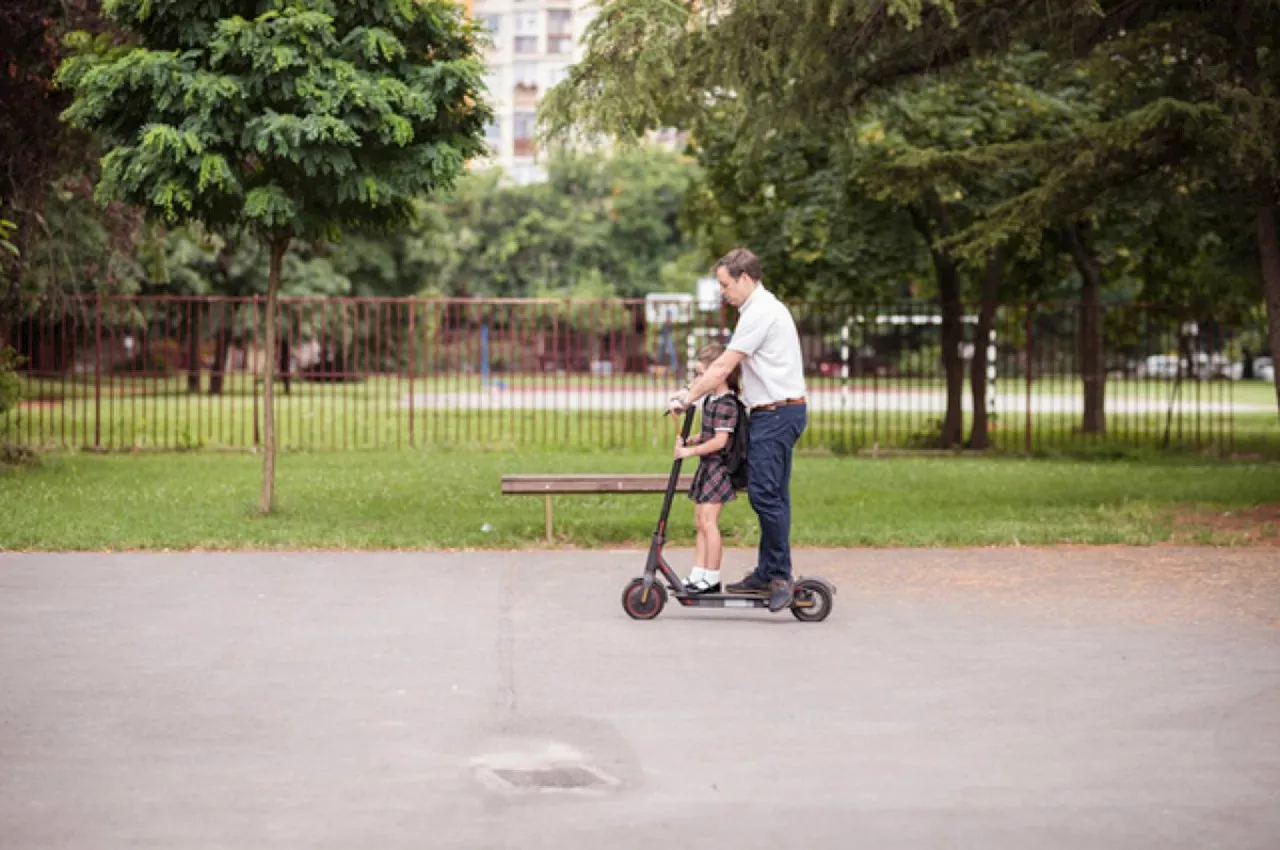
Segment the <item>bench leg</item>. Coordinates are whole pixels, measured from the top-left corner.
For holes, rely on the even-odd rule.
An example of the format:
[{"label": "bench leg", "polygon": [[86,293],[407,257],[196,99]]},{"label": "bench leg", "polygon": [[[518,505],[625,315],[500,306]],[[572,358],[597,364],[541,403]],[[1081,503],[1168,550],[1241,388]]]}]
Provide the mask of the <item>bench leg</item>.
[{"label": "bench leg", "polygon": [[545,532],[546,542],[551,543],[553,538],[552,535],[552,498],[550,494],[545,494],[544,510]]}]

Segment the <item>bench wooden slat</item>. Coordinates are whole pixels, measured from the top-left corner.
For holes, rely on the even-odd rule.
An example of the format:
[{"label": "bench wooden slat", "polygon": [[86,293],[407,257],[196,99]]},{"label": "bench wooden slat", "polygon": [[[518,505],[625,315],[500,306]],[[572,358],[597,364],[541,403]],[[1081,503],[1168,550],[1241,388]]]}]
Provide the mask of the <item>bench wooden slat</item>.
[{"label": "bench wooden slat", "polygon": [[[661,493],[665,491],[670,478],[669,474],[578,474],[542,475],[517,474],[502,476],[501,489],[504,494],[544,495],[544,514],[545,534],[547,543],[553,542],[552,521],[552,494],[615,493]],[[687,493],[692,483],[694,474],[683,474],[679,477],[677,493]]]},{"label": "bench wooden slat", "polygon": [[[600,493],[664,493],[669,480],[669,474],[619,474],[611,475],[589,474],[561,474],[557,475],[508,475],[501,478],[502,493],[513,494]],[[677,490],[687,492],[693,480],[693,474],[681,474]]]}]

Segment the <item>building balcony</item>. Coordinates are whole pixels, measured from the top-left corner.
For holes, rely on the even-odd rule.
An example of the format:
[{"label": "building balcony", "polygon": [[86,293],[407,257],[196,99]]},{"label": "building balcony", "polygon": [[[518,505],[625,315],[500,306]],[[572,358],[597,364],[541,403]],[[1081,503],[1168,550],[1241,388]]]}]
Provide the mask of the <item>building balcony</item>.
[{"label": "building balcony", "polygon": [[540,99],[540,91],[537,85],[517,83],[513,88],[512,101],[512,105],[517,108],[526,107],[536,107]]}]

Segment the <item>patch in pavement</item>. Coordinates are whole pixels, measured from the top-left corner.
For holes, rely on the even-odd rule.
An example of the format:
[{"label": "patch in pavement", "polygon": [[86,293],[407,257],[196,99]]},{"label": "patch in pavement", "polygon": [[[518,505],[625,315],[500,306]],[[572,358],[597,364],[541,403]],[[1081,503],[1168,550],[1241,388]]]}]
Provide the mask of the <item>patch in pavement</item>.
[{"label": "patch in pavement", "polygon": [[586,792],[610,790],[620,785],[619,780],[593,765],[587,764],[582,754],[572,748],[557,742],[547,742],[537,746],[522,747],[477,757],[471,761],[477,777],[485,785],[495,790],[522,792]]},{"label": "patch in pavement", "polygon": [[616,784],[615,780],[592,767],[582,766],[525,770],[503,769],[486,769],[496,780],[511,788],[521,790],[562,791],[611,787]]}]

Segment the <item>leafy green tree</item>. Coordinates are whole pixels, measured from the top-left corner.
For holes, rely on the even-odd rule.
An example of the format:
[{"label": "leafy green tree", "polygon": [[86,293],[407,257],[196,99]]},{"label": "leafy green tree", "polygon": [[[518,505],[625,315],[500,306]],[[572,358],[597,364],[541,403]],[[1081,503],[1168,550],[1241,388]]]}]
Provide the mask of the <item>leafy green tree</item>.
[{"label": "leafy green tree", "polygon": [[[356,236],[328,247],[327,256],[331,259],[335,273],[347,280],[349,294],[362,297],[383,296],[405,297],[443,294],[448,277],[459,261],[459,249],[454,237],[454,229],[460,224],[449,220],[443,195],[441,199],[420,199],[416,204],[416,220],[412,225],[388,236]],[[472,178],[464,177],[459,180],[460,186]]]},{"label": "leafy green tree", "polygon": [[545,102],[547,131],[631,136],[664,124],[685,126],[703,111],[730,100],[753,118],[742,126],[739,142],[745,149],[808,126],[844,124],[875,96],[976,58],[1003,55],[1020,43],[1052,55],[1065,73],[1078,75],[1102,108],[1079,117],[1062,133],[979,145],[966,152],[939,152],[932,177],[971,178],[1012,171],[1022,183],[943,241],[959,259],[982,264],[994,248],[1011,244],[1032,255],[1046,232],[1055,232],[1076,259],[1087,291],[1093,271],[1087,257],[1096,250],[1098,223],[1114,205],[1184,187],[1200,187],[1208,203],[1234,209],[1254,233],[1255,266],[1268,307],[1272,350],[1280,350],[1280,140],[1280,8],[1267,0],[1059,0],[1031,5],[1020,0],[790,0],[740,0],[730,7],[654,0],[617,0],[606,5],[587,33],[589,54]]},{"label": "leafy green tree", "polygon": [[[9,413],[16,405],[20,397],[21,386],[16,374],[18,362],[16,352],[11,348],[3,344],[4,340],[0,336],[0,460],[7,452],[4,442],[9,423]],[[12,235],[17,226],[12,221],[0,218],[0,252],[9,257],[18,256],[18,248],[13,244]],[[0,265],[0,284],[4,284],[5,267]]]},{"label": "leafy green tree", "polygon": [[[227,240],[194,224],[169,230],[164,236],[160,256],[140,291],[147,294],[201,296],[216,295],[243,298],[266,295],[270,288],[269,270],[264,263],[268,250],[249,233]],[[215,346],[207,393],[219,396],[224,390],[223,366],[237,328],[253,327],[252,308],[232,301],[222,309],[210,310],[198,308],[177,315],[176,320],[191,323],[184,333],[187,341],[188,392],[201,392],[201,342],[211,335]],[[286,296],[344,296],[352,294],[352,281],[336,268],[329,246],[296,242],[284,256],[280,268],[279,293]],[[289,339],[301,331],[296,314],[287,314],[276,322],[282,331],[276,349],[278,367],[283,370],[290,361]],[[286,394],[292,387],[287,373],[282,377]]]},{"label": "leafy green tree", "polygon": [[[1073,106],[1067,98],[1044,89],[1053,65],[1048,56],[1024,52],[990,62],[972,64],[944,76],[916,81],[866,99],[856,110],[839,113],[834,119],[797,123],[787,132],[755,136],[756,114],[737,103],[725,103],[694,117],[694,138],[705,181],[694,193],[703,241],[720,252],[730,244],[746,242],[763,257],[775,289],[811,296],[881,302],[906,295],[906,283],[932,264],[935,284],[921,292],[937,299],[943,317],[941,354],[947,402],[938,440],[944,447],[961,443],[964,367],[960,352],[965,284],[983,301],[977,336],[984,339],[993,325],[1004,263],[996,252],[978,261],[963,262],[945,242],[974,219],[983,206],[1016,182],[1016,174],[991,174],[977,190],[894,166],[925,151],[958,150],[1050,132],[1070,118]],[[972,367],[975,400],[985,399],[985,346],[979,346]],[[986,446],[985,404],[977,404],[971,446]]]},{"label": "leafy green tree", "polygon": [[[69,103],[69,95],[58,89],[53,79],[65,53],[60,37],[70,29],[102,30],[106,26],[99,13],[98,0],[7,0],[0,8],[0,105],[0,216],[16,222],[10,238],[18,253],[0,253],[0,322],[18,317],[22,309],[22,290],[29,285],[26,272],[27,262],[46,262],[48,242],[37,247],[36,241],[46,240],[54,222],[49,221],[49,195],[59,178],[84,172],[84,163],[95,143],[91,135],[62,125],[59,116]],[[72,239],[75,233],[57,234]],[[115,210],[100,214],[105,219]],[[127,228],[130,222],[117,223]]]},{"label": "leafy green tree", "polygon": [[[941,154],[921,159],[923,171],[973,179],[994,169],[1023,171],[1032,179],[987,210],[952,242],[957,251],[972,254],[1059,222],[1062,243],[1076,261],[1086,296],[1082,305],[1082,365],[1085,378],[1084,430],[1102,430],[1101,322],[1095,318],[1099,274],[1105,274],[1091,245],[1101,238],[1100,222],[1118,223],[1119,209],[1158,223],[1159,245],[1145,240],[1131,227],[1121,226],[1146,243],[1130,255],[1141,259],[1141,273],[1161,282],[1160,303],[1187,304],[1223,296],[1221,281],[1239,279],[1240,256],[1214,246],[1238,244],[1238,234],[1254,231],[1253,279],[1262,281],[1262,296],[1273,306],[1273,346],[1280,340],[1280,245],[1275,218],[1280,166],[1275,138],[1280,129],[1280,62],[1276,61],[1280,15],[1256,2],[1103,4],[1074,45],[1066,70],[1087,87],[1095,108],[1082,112],[1066,131],[1051,137],[994,144],[961,154]],[[1200,210],[1218,210],[1211,240],[1186,210],[1189,201]],[[1063,59],[1068,45],[1048,28],[1049,44]],[[1214,259],[1214,268],[1206,275],[1203,263]],[[1184,212],[1159,215],[1159,209]],[[1057,4],[1064,15],[1070,4]]]},{"label": "leafy green tree", "polygon": [[265,461],[261,511],[271,511],[274,501],[275,442],[273,398],[277,300],[284,257],[294,239],[310,242],[338,238],[343,231],[392,228],[412,220],[414,198],[451,186],[467,160],[483,153],[483,129],[491,113],[478,99],[483,71],[473,30],[463,21],[461,9],[447,0],[336,2],[329,0],[263,0],[254,4],[228,0],[114,0],[106,13],[131,38],[123,47],[105,52],[91,50],[87,37],[77,42],[84,52],[64,64],[58,78],[76,94],[65,116],[71,124],[102,133],[113,146],[103,159],[99,198],[124,200],[146,210],[148,216],[172,224],[194,221],[225,238],[251,232],[269,251],[264,398]]},{"label": "leafy green tree", "polygon": [[7,437],[11,421],[10,412],[17,407],[22,395],[21,383],[16,372],[22,361],[13,348],[0,345],[0,464],[8,463],[13,458],[22,456],[9,443]]},{"label": "leafy green tree", "polygon": [[[610,156],[557,157],[549,163],[549,182],[525,186],[511,185],[497,169],[460,178],[453,190],[415,200],[415,221],[391,233],[355,234],[314,244],[295,241],[281,263],[281,295],[392,296],[498,295],[575,298],[633,296],[664,287],[691,247],[679,220],[685,190],[695,170],[685,158],[657,149],[637,149]],[[195,226],[174,228],[167,235],[162,268],[141,285],[142,291],[196,295],[215,294],[243,297],[266,294],[270,282],[265,267],[266,247],[249,233],[228,240]],[[189,391],[201,391],[197,341],[211,335],[216,352],[207,390],[215,395],[223,389],[221,366],[240,317],[232,310],[191,314]],[[706,272],[707,260],[701,258],[669,285],[687,291],[695,277]],[[578,307],[573,316],[585,322],[596,321],[601,311]],[[278,363],[288,363],[288,334],[282,334]],[[295,325],[293,337],[307,330]]]},{"label": "leafy green tree", "polygon": [[13,234],[16,229],[15,223],[7,219],[0,219],[0,251],[10,257],[16,257],[20,255],[20,251],[13,242]]},{"label": "leafy green tree", "polygon": [[858,183],[856,167],[843,152],[843,132],[824,125],[815,125],[804,133],[778,134],[751,148],[737,145],[743,123],[752,121],[750,114],[724,106],[700,119],[692,146],[698,158],[702,179],[692,186],[685,216],[688,230],[711,259],[740,244],[748,245],[761,258],[771,289],[796,298],[874,302],[905,297],[906,281],[927,272],[928,257],[919,245],[905,210],[895,203],[877,200]]},{"label": "leafy green tree", "polygon": [[38,299],[43,302],[47,315],[56,316],[73,308],[64,297],[91,295],[95,293],[129,294],[140,292],[152,270],[149,255],[157,246],[137,210],[117,201],[100,208],[93,200],[94,190],[89,170],[83,169],[62,175],[48,186],[39,212],[35,232],[27,234],[26,251],[29,255],[21,266],[19,290],[27,302]]},{"label": "leafy green tree", "polygon": [[853,114],[853,128],[845,133],[846,165],[855,182],[878,202],[895,204],[905,210],[931,256],[941,317],[941,354],[947,401],[938,442],[945,448],[962,443],[964,366],[959,349],[964,336],[963,315],[965,299],[980,303],[971,371],[974,419],[968,446],[987,447],[986,394],[986,341],[994,324],[1004,270],[1010,265],[1007,249],[993,248],[983,256],[958,256],[950,238],[980,215],[984,208],[1021,181],[1018,172],[993,170],[964,186],[928,173],[921,177],[901,163],[940,151],[959,151],[1010,140],[1043,137],[1059,131],[1078,107],[1069,93],[1055,90],[1053,63],[1043,54],[1019,50],[990,61],[968,61],[942,74],[911,80],[867,98]]},{"label": "leafy green tree", "polygon": [[539,292],[573,291],[581,278],[599,276],[611,294],[632,298],[662,287],[662,270],[692,248],[681,217],[685,194],[697,171],[684,157],[643,146],[612,154],[556,155],[548,161],[546,182],[511,186],[497,168],[475,174],[460,182],[454,194],[433,201],[447,227],[449,251],[441,250],[440,241],[424,235],[419,247],[436,255],[421,271],[438,273],[437,289],[449,295],[523,297]]}]

